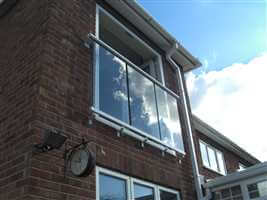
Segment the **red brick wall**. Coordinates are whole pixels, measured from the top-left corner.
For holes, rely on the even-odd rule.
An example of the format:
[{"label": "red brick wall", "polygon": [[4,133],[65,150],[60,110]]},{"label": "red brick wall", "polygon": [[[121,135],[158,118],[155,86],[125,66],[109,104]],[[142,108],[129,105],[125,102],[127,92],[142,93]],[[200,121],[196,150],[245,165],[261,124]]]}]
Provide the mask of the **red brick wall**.
[{"label": "red brick wall", "polygon": [[33,128],[32,123],[35,117],[34,113],[36,106],[36,102],[38,91],[38,84],[40,76],[40,66],[39,60],[42,53],[42,38],[44,34],[46,21],[46,11],[44,8],[46,5],[46,1],[25,0],[21,0],[8,14],[0,18],[0,200],[13,199],[21,199],[26,198],[29,187],[28,177],[29,175],[30,161],[32,149],[32,142]]},{"label": "red brick wall", "polygon": [[205,176],[208,179],[214,178],[222,175],[220,175],[220,174],[208,169],[203,166],[201,156],[200,148],[199,144],[199,140],[201,140],[212,146],[222,152],[224,156],[226,168],[227,168],[227,173],[231,173],[236,172],[239,168],[239,161],[247,166],[251,166],[254,165],[250,163],[245,160],[234,153],[223,147],[214,141],[208,138],[200,132],[197,129],[195,132],[195,139],[196,143],[195,144],[197,157],[200,170],[200,174]]},{"label": "red brick wall", "polygon": [[[92,50],[85,48],[83,44],[87,34],[95,31],[95,0],[87,0],[68,1],[64,0],[44,0],[40,1],[20,0],[16,8],[3,19],[0,19],[0,25],[8,26],[11,20],[16,25],[21,22],[21,32],[14,32],[13,38],[8,34],[1,34],[0,40],[5,42],[5,48],[10,48],[6,52],[0,49],[2,58],[9,57],[8,61],[1,61],[1,85],[5,85],[1,94],[1,105],[1,121],[5,121],[1,126],[3,135],[0,140],[1,148],[0,183],[2,199],[20,198],[19,195],[12,196],[11,191],[15,191],[28,199],[54,199],[58,200],[87,199],[95,199],[95,171],[89,177],[81,178],[74,177],[68,172],[63,177],[64,162],[62,157],[63,151],[54,151],[41,154],[31,153],[32,144],[40,142],[44,129],[49,128],[61,129],[68,138],[68,145],[74,145],[81,141],[83,136],[94,143],[90,147],[96,157],[97,165],[170,188],[180,190],[184,200],[190,200],[195,198],[191,164],[186,137],[184,133],[184,140],[186,155],[175,157],[170,155],[162,156],[160,150],[149,146],[139,150],[137,141],[126,136],[118,138],[114,129],[93,120],[90,110],[92,103],[92,69],[93,65]],[[174,74],[167,62],[163,59],[166,85],[174,91],[176,91]],[[12,159],[16,163],[23,162],[25,166],[14,170],[15,177],[8,179],[8,185],[1,176],[8,177],[5,163],[9,163]],[[93,122],[91,126],[88,122],[90,118]],[[19,16],[20,11],[25,13]],[[102,148],[106,154],[101,153]],[[21,148],[26,148],[25,153]],[[18,187],[13,188],[17,183]],[[136,31],[135,27],[130,27]],[[5,187],[10,187],[7,191]]]}]

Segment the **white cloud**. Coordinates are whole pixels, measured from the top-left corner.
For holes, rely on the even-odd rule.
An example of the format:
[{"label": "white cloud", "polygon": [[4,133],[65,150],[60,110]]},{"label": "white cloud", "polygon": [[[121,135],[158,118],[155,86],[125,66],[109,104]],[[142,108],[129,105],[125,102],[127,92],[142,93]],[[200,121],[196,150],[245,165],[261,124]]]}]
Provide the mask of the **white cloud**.
[{"label": "white cloud", "polygon": [[238,144],[256,157],[263,161],[267,161],[267,130],[265,126],[267,122],[267,53],[263,53],[246,64],[237,63],[225,68],[220,71],[212,71],[195,76],[191,71],[187,76],[187,83],[190,96],[193,113]]}]

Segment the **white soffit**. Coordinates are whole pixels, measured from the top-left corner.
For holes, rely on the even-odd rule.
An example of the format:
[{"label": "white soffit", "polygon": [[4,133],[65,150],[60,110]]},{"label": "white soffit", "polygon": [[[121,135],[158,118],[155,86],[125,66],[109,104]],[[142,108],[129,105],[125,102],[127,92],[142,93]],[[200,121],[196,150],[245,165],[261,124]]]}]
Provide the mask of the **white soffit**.
[{"label": "white soffit", "polygon": [[183,71],[189,71],[196,68],[201,66],[201,63],[194,57],[173,37],[167,32],[162,28],[162,26],[155,21],[152,16],[149,15],[136,1],[132,0],[118,0],[114,1],[107,0],[106,2],[114,9],[141,31],[152,41],[163,50],[166,52],[170,49],[174,43],[178,43],[179,48],[173,56],[172,58],[179,64],[183,67]]}]

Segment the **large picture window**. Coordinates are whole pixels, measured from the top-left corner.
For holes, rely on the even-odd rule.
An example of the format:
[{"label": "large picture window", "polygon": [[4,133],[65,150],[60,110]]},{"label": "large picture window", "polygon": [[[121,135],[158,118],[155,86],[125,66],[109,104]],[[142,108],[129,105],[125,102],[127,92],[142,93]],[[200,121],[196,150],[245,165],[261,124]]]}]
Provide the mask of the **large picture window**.
[{"label": "large picture window", "polygon": [[180,152],[184,154],[184,147],[180,123],[178,105],[178,96],[165,87],[162,69],[161,59],[160,55],[122,25],[113,17],[100,7],[98,7],[97,16],[98,21],[97,36],[100,41],[111,48],[112,51],[104,46],[96,45],[95,89],[95,103],[94,107],[108,118],[119,123],[128,125],[139,134],[156,141]]},{"label": "large picture window", "polygon": [[96,200],[180,200],[180,196],[179,192],[150,183],[117,173],[103,168],[97,167],[96,170],[96,177],[97,187],[96,192],[97,192],[96,196]]},{"label": "large picture window", "polygon": [[210,145],[207,144],[202,141],[200,141],[200,148],[202,160],[202,162],[205,167],[217,172],[223,175],[226,175],[227,172],[226,171],[224,158],[222,152],[221,152]]}]

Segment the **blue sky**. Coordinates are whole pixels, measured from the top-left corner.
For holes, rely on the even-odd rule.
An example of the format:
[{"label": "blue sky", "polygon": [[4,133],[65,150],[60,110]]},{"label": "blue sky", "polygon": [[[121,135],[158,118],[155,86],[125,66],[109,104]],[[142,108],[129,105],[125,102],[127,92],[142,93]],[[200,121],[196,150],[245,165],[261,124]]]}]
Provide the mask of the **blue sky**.
[{"label": "blue sky", "polygon": [[267,81],[267,1],[263,0],[151,0],[137,0],[162,26],[174,36],[196,57],[202,62],[203,66],[196,70],[187,74],[187,84],[193,113],[231,139],[239,145],[258,158],[263,161],[267,161],[267,134],[265,124],[267,109],[267,95],[266,91]]},{"label": "blue sky", "polygon": [[205,67],[209,66],[208,70],[215,69],[220,69],[235,62],[246,62],[267,49],[266,38],[267,33],[266,28],[266,6],[264,0],[211,0],[207,1],[195,0],[137,0],[150,14],[156,18],[158,22],[180,41],[192,54],[200,59]]}]

